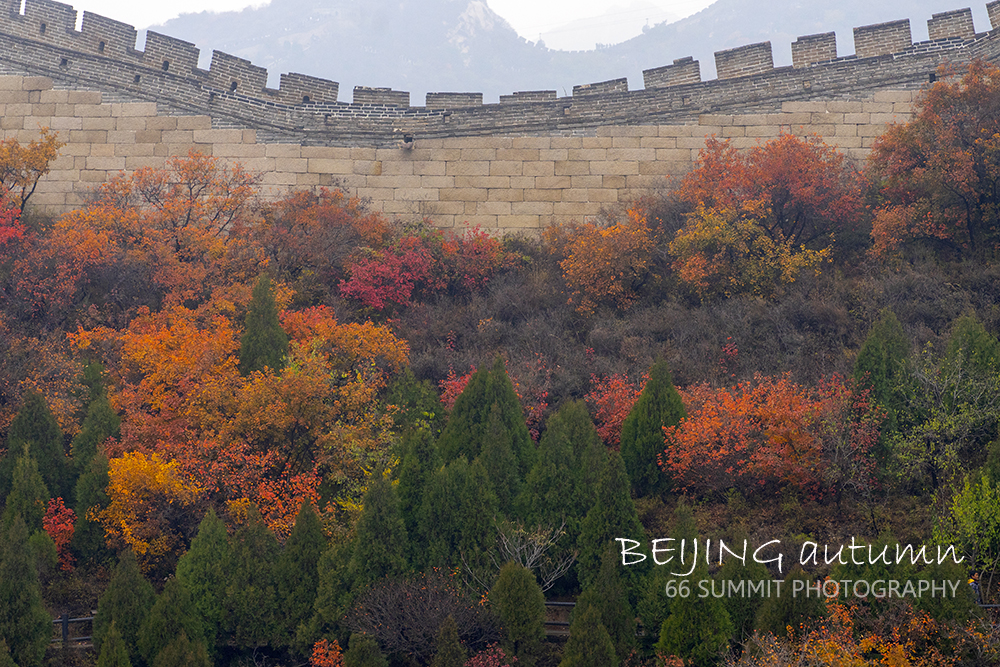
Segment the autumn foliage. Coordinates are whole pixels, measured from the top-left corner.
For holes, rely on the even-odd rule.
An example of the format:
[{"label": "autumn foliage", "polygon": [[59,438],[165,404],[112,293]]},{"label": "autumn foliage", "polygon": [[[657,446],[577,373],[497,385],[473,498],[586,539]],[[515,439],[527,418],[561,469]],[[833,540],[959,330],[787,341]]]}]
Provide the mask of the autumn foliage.
[{"label": "autumn foliage", "polygon": [[571,301],[581,313],[591,314],[598,305],[605,304],[622,309],[628,308],[638,297],[637,289],[650,277],[652,254],[656,239],[644,213],[639,207],[631,207],[624,220],[605,226],[590,222],[574,224],[566,228],[548,228],[546,238],[554,253],[561,257],[560,263],[567,285],[572,291]]},{"label": "autumn foliage", "polygon": [[591,375],[591,390],[585,397],[591,410],[597,431],[607,446],[617,448],[620,443],[622,425],[638,399],[648,379],[648,374],[636,381],[620,374],[612,374],[602,377]]},{"label": "autumn foliage", "polygon": [[43,522],[43,528],[54,541],[57,551],[61,570],[72,570],[74,558],[69,546],[74,533],[74,527],[76,516],[73,511],[66,507],[62,499],[57,497],[49,500]]},{"label": "autumn foliage", "polygon": [[915,117],[908,123],[890,126],[874,145],[870,158],[870,175],[879,192],[872,229],[873,253],[883,258],[916,241],[963,255],[993,254],[1000,243],[1000,217],[995,200],[1000,181],[1000,67],[977,59],[962,71],[947,68],[941,71],[939,80],[923,91],[916,103]]},{"label": "autumn foliage", "polygon": [[878,437],[879,412],[864,393],[855,392],[836,376],[815,388],[802,387],[785,375],[776,377],[757,376],[753,381],[716,389],[704,383],[680,391],[689,416],[675,426],[665,428],[666,448],[660,459],[661,465],[680,487],[699,494],[722,493],[731,488],[744,492],[765,488],[780,488],[787,485],[815,494],[836,490],[848,481],[833,471],[832,466],[852,466],[849,476],[869,484],[874,465],[869,454]]},{"label": "autumn foliage", "polygon": [[340,283],[341,295],[355,299],[376,310],[385,310],[393,304],[397,307],[407,307],[413,299],[444,292],[453,294],[466,292],[484,286],[497,271],[512,264],[513,258],[498,239],[490,236],[478,227],[473,227],[463,234],[433,229],[422,225],[404,231],[397,239],[381,248],[370,248],[367,254],[352,261],[348,266],[349,278]]}]

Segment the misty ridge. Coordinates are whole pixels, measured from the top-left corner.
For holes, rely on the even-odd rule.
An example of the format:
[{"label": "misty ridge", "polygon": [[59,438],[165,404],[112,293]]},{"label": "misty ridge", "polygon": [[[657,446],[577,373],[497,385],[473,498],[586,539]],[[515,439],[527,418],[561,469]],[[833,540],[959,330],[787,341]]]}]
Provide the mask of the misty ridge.
[{"label": "misty ridge", "polygon": [[[857,0],[818,1],[720,0],[686,19],[647,26],[641,34],[624,42],[587,51],[560,51],[523,38],[483,0],[371,0],[363,4],[344,0],[273,0],[267,5],[234,12],[185,14],[154,28],[159,32],[198,44],[205,59],[216,49],[245,59],[268,69],[272,86],[282,72],[297,72],[340,82],[340,102],[349,102],[354,86],[385,87],[409,92],[411,106],[423,106],[426,92],[482,92],[486,103],[495,102],[501,94],[531,90],[555,90],[559,96],[570,96],[573,86],[628,76],[630,90],[642,88],[641,70],[672,64],[673,60],[691,55],[700,62],[702,80],[715,79],[714,52],[770,40],[776,67],[791,64],[791,43],[799,36],[836,31],[839,56],[854,54],[853,27],[909,18],[914,42],[927,39],[926,22],[933,14],[964,8],[941,0],[890,0],[879,4]],[[984,6],[972,7],[977,32],[990,29]]]}]

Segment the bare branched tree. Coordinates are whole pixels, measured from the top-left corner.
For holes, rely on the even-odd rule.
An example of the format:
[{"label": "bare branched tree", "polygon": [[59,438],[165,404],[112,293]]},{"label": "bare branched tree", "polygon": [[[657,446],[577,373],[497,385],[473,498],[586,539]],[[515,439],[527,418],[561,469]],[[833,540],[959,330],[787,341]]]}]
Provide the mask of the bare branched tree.
[{"label": "bare branched tree", "polygon": [[559,547],[557,543],[565,533],[565,521],[559,527],[541,526],[529,530],[521,522],[500,521],[496,523],[497,533],[496,547],[487,554],[494,567],[488,570],[472,566],[466,558],[465,553],[461,554],[465,574],[471,584],[485,590],[490,589],[502,566],[508,562],[515,562],[533,572],[543,592],[551,588],[558,579],[566,573],[576,560],[577,552]]}]

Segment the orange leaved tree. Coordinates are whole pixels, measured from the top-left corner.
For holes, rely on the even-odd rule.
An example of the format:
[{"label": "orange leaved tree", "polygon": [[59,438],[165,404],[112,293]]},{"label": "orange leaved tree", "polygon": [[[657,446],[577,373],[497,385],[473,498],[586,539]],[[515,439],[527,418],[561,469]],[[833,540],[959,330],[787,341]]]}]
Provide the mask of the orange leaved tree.
[{"label": "orange leaved tree", "polygon": [[925,90],[917,100],[915,117],[909,123],[891,126],[873,147],[869,160],[869,172],[879,196],[872,229],[875,254],[884,256],[915,242],[927,243],[963,255],[993,254],[1000,243],[1000,209],[997,204],[997,193],[1000,188],[1000,67],[976,59],[961,71],[944,69],[938,81]]},{"label": "orange leaved tree", "polygon": [[723,493],[732,487],[745,492],[764,487],[791,486],[813,494],[831,491],[839,498],[842,489],[854,484],[871,484],[872,460],[869,454],[877,439],[879,426],[878,407],[835,377],[812,389],[792,382],[788,375],[769,377],[759,375],[752,381],[717,389],[703,383],[681,391],[688,417],[676,425],[664,428],[666,447],[659,462],[679,486],[695,493]]},{"label": "orange leaved tree", "polygon": [[608,304],[621,309],[628,308],[638,297],[637,289],[649,279],[656,240],[654,231],[648,223],[645,213],[637,207],[628,208],[626,219],[609,226],[602,226],[590,222],[571,225],[565,228],[551,227],[546,230],[545,237],[552,251],[564,258],[559,262],[567,285],[573,292],[570,301],[576,303],[578,312],[591,314],[599,304]]}]

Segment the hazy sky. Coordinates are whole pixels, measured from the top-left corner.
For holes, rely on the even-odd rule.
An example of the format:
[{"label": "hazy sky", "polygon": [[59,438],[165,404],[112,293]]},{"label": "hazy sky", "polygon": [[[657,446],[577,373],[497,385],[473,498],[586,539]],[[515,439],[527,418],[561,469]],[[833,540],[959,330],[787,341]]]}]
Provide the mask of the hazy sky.
[{"label": "hazy sky", "polygon": [[[532,41],[543,39],[549,48],[566,49],[592,49],[595,43],[613,44],[639,34],[644,26],[685,17],[708,6],[713,0],[486,0],[489,7],[506,19],[522,37]],[[140,29],[162,23],[184,12],[237,10],[250,5],[264,3],[245,0],[177,0],[164,4],[118,0],[63,0],[77,9],[82,19],[82,11],[90,11],[131,24]]]}]

